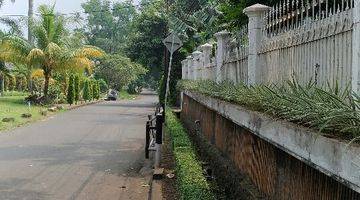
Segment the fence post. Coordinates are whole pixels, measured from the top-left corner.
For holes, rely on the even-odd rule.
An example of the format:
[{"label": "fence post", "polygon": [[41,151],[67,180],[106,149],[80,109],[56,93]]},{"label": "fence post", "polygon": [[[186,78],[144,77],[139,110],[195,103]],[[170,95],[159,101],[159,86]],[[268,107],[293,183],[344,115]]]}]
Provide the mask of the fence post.
[{"label": "fence post", "polygon": [[353,31],[352,40],[353,44],[352,57],[352,73],[351,82],[352,90],[355,92],[359,92],[360,88],[359,87],[360,82],[359,77],[360,57],[360,0],[354,0],[353,22]]},{"label": "fence post", "polygon": [[155,159],[155,168],[158,168],[160,166],[161,154],[162,147],[163,135],[163,128],[164,118],[163,114],[160,113],[156,115],[156,141],[155,146],[156,150]]},{"label": "fence post", "polygon": [[200,51],[196,51],[192,53],[193,59],[193,65],[194,75],[193,73],[194,77],[194,80],[198,80],[199,78],[200,61],[200,59],[201,52]]},{"label": "fence post", "polygon": [[224,63],[225,55],[226,55],[227,47],[229,43],[230,39],[230,33],[227,31],[226,30],[216,33],[215,34],[216,39],[217,41],[216,60],[216,68],[215,79],[217,83],[221,82],[223,78],[221,76],[221,69]]},{"label": "fence post", "polygon": [[210,79],[208,70],[210,66],[211,61],[212,45],[208,43],[205,44],[201,46],[200,47],[203,53],[203,74],[203,79],[208,80],[206,79]]},{"label": "fence post", "polygon": [[249,19],[248,30],[249,45],[248,68],[247,81],[249,85],[252,85],[260,83],[259,77],[258,77],[257,73],[259,73],[258,70],[261,64],[260,60],[260,56],[258,54],[258,50],[261,43],[262,37],[262,29],[264,21],[263,19],[264,13],[270,9],[270,7],[260,4],[256,4],[249,7],[245,8],[243,12],[247,15]]},{"label": "fence post", "polygon": [[149,159],[149,153],[150,137],[150,122],[147,122],[146,125],[146,137],[145,152],[145,158],[148,159]]},{"label": "fence post", "polygon": [[186,61],[187,59],[188,64],[187,62],[188,73],[188,77],[186,77],[190,80],[194,79],[193,78],[193,71],[192,58],[191,56],[187,56]]},{"label": "fence post", "polygon": [[181,61],[182,67],[182,79],[187,79],[187,60],[186,59]]}]

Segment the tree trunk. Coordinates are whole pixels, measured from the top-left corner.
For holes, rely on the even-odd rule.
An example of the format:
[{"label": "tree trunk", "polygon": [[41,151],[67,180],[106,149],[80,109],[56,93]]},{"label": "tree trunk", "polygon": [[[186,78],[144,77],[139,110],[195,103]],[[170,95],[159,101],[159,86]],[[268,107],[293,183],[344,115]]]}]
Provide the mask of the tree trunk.
[{"label": "tree trunk", "polygon": [[29,0],[28,3],[29,4],[28,7],[29,5],[28,10],[28,39],[29,43],[31,43],[32,45],[33,41],[31,29],[32,22],[33,16],[33,0]]},{"label": "tree trunk", "polygon": [[3,75],[0,74],[0,96],[3,95],[4,91],[4,79]]},{"label": "tree trunk", "polygon": [[44,74],[45,81],[44,86],[44,91],[43,91],[45,99],[47,99],[48,95],[49,84],[50,78],[50,72],[45,71]]}]

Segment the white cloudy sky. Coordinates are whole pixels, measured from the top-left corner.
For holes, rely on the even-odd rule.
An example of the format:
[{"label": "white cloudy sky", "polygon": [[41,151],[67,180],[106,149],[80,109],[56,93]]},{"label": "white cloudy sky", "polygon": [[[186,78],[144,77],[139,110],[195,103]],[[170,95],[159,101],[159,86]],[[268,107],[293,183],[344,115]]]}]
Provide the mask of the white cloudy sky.
[{"label": "white cloudy sky", "polygon": [[[37,7],[42,4],[50,4],[50,5],[55,3],[55,8],[57,12],[64,13],[64,14],[78,12],[82,12],[81,3],[88,1],[86,0],[34,0],[34,12],[37,13]],[[0,16],[2,17],[12,15],[27,15],[28,9],[28,0],[15,0],[15,3],[12,3],[11,0],[4,0],[4,5],[1,7],[0,12]],[[139,0],[135,0],[133,3],[138,4]],[[111,0],[114,1],[122,1],[120,0]],[[25,26],[24,28],[24,32],[26,30]],[[0,24],[0,28],[4,28],[1,26]]]},{"label": "white cloudy sky", "polygon": [[[65,13],[77,12],[82,10],[81,5],[81,3],[86,2],[86,0],[38,0],[34,0],[35,8],[36,8],[41,4],[52,4],[56,1],[56,9],[58,12]],[[5,2],[3,6],[0,10],[0,15],[9,14],[27,14],[27,12],[28,0],[16,0],[15,3],[12,3],[11,0],[6,0],[3,2]],[[133,1],[136,3],[139,1],[137,0]],[[122,1],[120,0],[112,0],[115,1]]]}]

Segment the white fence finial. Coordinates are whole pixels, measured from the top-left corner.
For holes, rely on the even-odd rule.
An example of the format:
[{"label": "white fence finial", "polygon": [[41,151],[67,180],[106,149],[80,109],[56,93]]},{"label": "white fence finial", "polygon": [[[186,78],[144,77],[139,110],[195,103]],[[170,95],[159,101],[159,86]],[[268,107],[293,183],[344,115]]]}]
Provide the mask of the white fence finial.
[{"label": "white fence finial", "polygon": [[216,60],[216,72],[215,76],[216,78],[216,82],[220,82],[222,81],[224,77],[221,76],[221,69],[224,63],[226,53],[227,49],[227,45],[229,44],[230,38],[230,34],[228,31],[224,30],[215,34],[215,36],[217,40]]},{"label": "white fence finial", "polygon": [[200,72],[201,68],[200,57],[201,53],[200,51],[196,51],[192,53],[193,61],[193,69],[194,71],[193,76],[194,80],[197,80],[201,78],[200,76],[201,74]]},{"label": "white fence finial", "polygon": [[265,12],[267,12],[270,8],[270,7],[263,5],[259,4],[255,4],[255,5],[248,7],[244,9],[244,13],[249,17],[249,26],[248,24],[249,33],[248,31],[249,37],[249,51],[247,77],[247,83],[251,85],[258,83],[259,83],[259,79],[256,74],[256,73],[260,71],[261,70],[256,70],[258,69],[260,64],[261,64],[259,55],[258,54],[259,47],[261,43],[262,37],[262,29],[264,22],[263,16]]}]

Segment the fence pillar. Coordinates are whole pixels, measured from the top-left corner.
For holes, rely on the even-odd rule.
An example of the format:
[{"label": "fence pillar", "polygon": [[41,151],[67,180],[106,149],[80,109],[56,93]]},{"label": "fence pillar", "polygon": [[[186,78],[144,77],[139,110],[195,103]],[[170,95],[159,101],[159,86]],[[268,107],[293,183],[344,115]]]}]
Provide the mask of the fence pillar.
[{"label": "fence pillar", "polygon": [[185,59],[186,60],[181,61],[182,67],[182,79],[187,79],[187,62],[189,62]]},{"label": "fence pillar", "polygon": [[190,80],[193,80],[193,67],[192,60],[192,56],[188,56],[186,59],[188,63],[187,62],[188,73],[188,77],[186,77]]},{"label": "fence pillar", "polygon": [[216,60],[216,69],[215,78],[216,82],[220,82],[224,79],[221,76],[221,69],[224,63],[226,53],[228,44],[230,40],[230,34],[229,32],[224,30],[215,34],[215,36],[217,40]]},{"label": "fence pillar", "polygon": [[200,47],[203,53],[203,61],[202,61],[204,66],[203,73],[203,79],[208,80],[206,79],[210,79],[209,69],[211,61],[212,45],[207,43],[201,46]]},{"label": "fence pillar", "polygon": [[263,24],[264,22],[263,17],[266,11],[267,11],[271,8],[270,7],[260,4],[256,4],[251,6],[244,9],[244,13],[248,16],[249,20],[248,28],[249,44],[249,45],[248,68],[247,81],[249,85],[252,85],[260,83],[260,79],[257,74],[259,68],[261,64],[260,60],[260,56],[258,54],[258,50],[262,40],[262,30]]},{"label": "fence pillar", "polygon": [[352,39],[353,44],[352,67],[352,72],[351,83],[352,89],[353,91],[358,93],[360,90],[359,86],[360,82],[359,77],[360,57],[360,0],[354,0],[353,22],[353,32]]},{"label": "fence pillar", "polygon": [[199,74],[200,74],[199,71],[200,67],[201,69],[200,63],[201,65],[200,60],[201,53],[200,51],[196,51],[192,53],[193,61],[193,65],[194,75],[193,73],[194,77],[194,80],[196,80],[200,79]]}]

